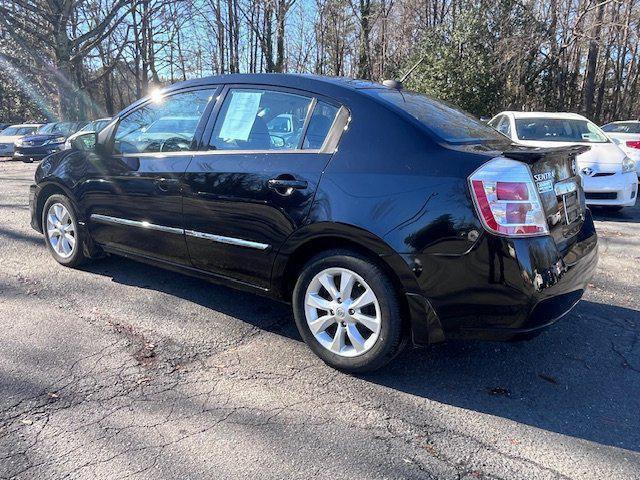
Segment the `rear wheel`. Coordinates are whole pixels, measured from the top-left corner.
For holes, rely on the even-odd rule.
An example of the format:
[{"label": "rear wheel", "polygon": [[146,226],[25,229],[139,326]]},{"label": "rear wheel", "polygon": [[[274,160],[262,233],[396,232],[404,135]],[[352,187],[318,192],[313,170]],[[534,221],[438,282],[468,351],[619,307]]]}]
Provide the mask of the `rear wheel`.
[{"label": "rear wheel", "polygon": [[360,373],[380,368],[396,356],[404,344],[401,313],[396,291],[386,273],[371,260],[354,252],[343,250],[335,250],[323,253],[313,258],[305,265],[294,289],[293,304],[296,323],[302,337],[312,350],[326,363],[334,368],[353,373]]},{"label": "rear wheel", "polygon": [[63,195],[56,194],[49,197],[45,203],[43,210],[42,224],[46,245],[56,261],[66,266],[73,267],[77,266],[84,262],[86,258],[83,252],[84,240],[82,232],[79,230],[76,212],[68,198]]}]

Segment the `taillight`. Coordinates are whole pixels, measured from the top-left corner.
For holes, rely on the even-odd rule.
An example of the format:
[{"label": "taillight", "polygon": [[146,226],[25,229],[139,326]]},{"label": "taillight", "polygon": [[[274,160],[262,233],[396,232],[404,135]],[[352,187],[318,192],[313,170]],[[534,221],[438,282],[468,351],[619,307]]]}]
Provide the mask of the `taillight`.
[{"label": "taillight", "polygon": [[627,147],[636,149],[640,149],[640,141],[627,141],[626,143]]},{"label": "taillight", "polygon": [[549,233],[545,215],[539,195],[529,169],[524,163],[504,158],[496,158],[485,164],[473,173],[469,178],[473,199],[485,228],[491,232],[502,235],[517,237],[524,236],[545,235]]}]

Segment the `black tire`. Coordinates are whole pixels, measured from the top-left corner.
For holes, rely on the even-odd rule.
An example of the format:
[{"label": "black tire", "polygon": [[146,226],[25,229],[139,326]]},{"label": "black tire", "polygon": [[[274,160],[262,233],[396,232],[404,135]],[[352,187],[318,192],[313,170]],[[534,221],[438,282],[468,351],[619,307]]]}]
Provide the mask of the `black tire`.
[{"label": "black tire", "polygon": [[[84,255],[85,243],[84,233],[79,227],[77,219],[78,218],[76,210],[71,202],[66,196],[60,194],[56,194],[49,197],[46,201],[42,211],[42,227],[46,245],[52,255],[57,262],[68,267],[77,267],[86,261],[86,256]],[[74,233],[75,243],[71,255],[67,257],[61,256],[54,248],[47,232],[47,215],[51,206],[56,203],[62,204],[67,210],[74,226]]]},{"label": "black tire", "polygon": [[[349,373],[365,373],[381,368],[397,356],[406,344],[400,305],[397,292],[387,274],[375,263],[366,257],[349,250],[330,250],[313,257],[303,268],[295,285],[292,301],[296,325],[304,341],[315,354],[331,367]],[[381,324],[378,338],[370,349],[361,355],[350,357],[345,357],[332,352],[323,346],[315,337],[308,326],[305,310],[305,296],[310,283],[319,272],[331,267],[342,267],[356,273],[370,286],[377,298],[381,315]]]}]

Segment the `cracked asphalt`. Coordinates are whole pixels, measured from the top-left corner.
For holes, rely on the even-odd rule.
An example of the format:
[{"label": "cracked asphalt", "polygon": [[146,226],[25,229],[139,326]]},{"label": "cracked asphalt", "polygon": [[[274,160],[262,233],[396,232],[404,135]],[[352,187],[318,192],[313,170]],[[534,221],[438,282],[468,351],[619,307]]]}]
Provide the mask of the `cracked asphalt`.
[{"label": "cracked asphalt", "polygon": [[385,370],[362,377],[343,375],[326,367],[301,343],[287,305],[115,257],[103,259],[76,271],[62,267],[49,256],[41,236],[29,228],[28,189],[36,166],[0,160],[0,478],[49,479],[351,478],[492,479],[640,479],[640,207],[607,217],[597,212],[601,256],[597,273],[587,294],[571,314],[533,341],[518,343],[448,343],[406,352]]}]

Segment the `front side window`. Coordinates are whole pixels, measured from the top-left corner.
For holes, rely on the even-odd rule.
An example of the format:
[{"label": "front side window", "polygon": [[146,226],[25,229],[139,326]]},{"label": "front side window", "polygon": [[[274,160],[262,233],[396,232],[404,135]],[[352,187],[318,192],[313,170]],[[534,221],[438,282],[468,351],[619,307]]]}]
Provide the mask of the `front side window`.
[{"label": "front side window", "polygon": [[594,124],[586,119],[572,118],[557,118],[530,117],[526,118],[520,118],[515,120],[516,132],[520,140],[556,142],[595,143],[608,143],[609,141],[605,134]]},{"label": "front side window", "polygon": [[304,129],[305,123],[312,101],[312,97],[278,91],[261,89],[230,89],[224,101],[215,126],[209,148],[220,150],[290,150],[299,148]]},{"label": "front side window", "polygon": [[640,122],[618,122],[614,123],[611,123],[603,126],[602,129],[604,132],[617,133],[640,133]]},{"label": "front side window", "polygon": [[151,101],[129,114],[121,120],[115,133],[114,142],[114,154],[139,153],[188,151],[192,149],[191,145],[200,119],[215,90],[198,90],[194,91],[179,93]]}]

